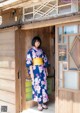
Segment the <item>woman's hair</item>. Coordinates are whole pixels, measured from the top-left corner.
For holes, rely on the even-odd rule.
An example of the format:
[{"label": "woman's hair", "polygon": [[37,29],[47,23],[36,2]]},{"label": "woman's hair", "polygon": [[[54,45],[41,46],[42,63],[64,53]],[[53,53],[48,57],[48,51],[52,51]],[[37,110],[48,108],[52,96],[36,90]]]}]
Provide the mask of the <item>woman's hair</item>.
[{"label": "woman's hair", "polygon": [[41,39],[39,36],[35,36],[34,38],[33,36],[32,42],[32,46],[35,46],[35,43],[36,41],[40,42],[40,46],[38,48],[42,47],[41,46],[41,42],[42,44]]}]

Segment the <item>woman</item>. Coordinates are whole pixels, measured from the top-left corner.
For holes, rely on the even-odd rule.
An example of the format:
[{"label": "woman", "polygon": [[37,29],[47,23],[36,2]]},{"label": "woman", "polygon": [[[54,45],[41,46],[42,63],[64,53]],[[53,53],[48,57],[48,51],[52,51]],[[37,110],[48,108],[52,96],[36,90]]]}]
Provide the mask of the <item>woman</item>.
[{"label": "woman", "polygon": [[32,40],[32,48],[28,51],[26,61],[26,67],[28,67],[28,72],[31,76],[32,82],[32,91],[33,89],[32,93],[32,97],[34,101],[38,102],[38,110],[42,111],[44,107],[45,110],[46,109],[48,108],[46,104],[45,104],[48,100],[47,87],[47,83],[46,79],[48,75],[47,68],[49,65],[47,58],[45,54],[41,48],[41,40],[39,36],[35,36]]}]

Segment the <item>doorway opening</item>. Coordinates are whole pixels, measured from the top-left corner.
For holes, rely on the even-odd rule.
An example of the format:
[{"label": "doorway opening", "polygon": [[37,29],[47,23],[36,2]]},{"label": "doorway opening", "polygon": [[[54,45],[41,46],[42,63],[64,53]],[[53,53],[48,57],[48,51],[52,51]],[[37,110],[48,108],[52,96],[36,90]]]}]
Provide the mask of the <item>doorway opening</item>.
[{"label": "doorway opening", "polygon": [[39,35],[42,41],[42,48],[45,52],[48,58],[50,64],[50,68],[49,66],[48,70],[47,85],[49,100],[48,104],[47,102],[48,106],[48,110],[46,111],[43,110],[44,113],[47,112],[55,113],[55,26],[48,26],[50,27],[39,28],[33,29],[22,31],[24,35],[24,44],[21,46],[23,47],[22,52],[23,50],[22,55],[23,53],[22,62],[22,80],[21,84],[22,83],[21,87],[22,91],[21,90],[22,95],[21,93],[22,97],[22,106],[21,104],[22,109],[22,113],[24,113],[31,110],[32,112],[34,111],[35,113],[35,109],[37,112],[37,103],[32,100],[32,85],[31,78],[28,74],[28,71],[25,64],[26,62],[26,55],[27,51],[31,48],[31,41],[33,37],[38,35],[38,37]]}]

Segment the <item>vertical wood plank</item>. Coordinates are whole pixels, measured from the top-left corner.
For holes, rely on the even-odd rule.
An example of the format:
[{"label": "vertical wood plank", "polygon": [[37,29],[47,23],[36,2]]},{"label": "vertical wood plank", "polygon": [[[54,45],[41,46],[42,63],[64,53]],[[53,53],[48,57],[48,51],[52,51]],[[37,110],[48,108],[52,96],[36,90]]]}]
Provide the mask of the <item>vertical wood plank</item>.
[{"label": "vertical wood plank", "polygon": [[59,88],[58,79],[58,72],[59,74],[58,69],[58,27],[56,25],[55,28],[56,26],[55,31],[55,38],[56,36],[55,41],[55,68],[56,66],[55,71],[55,76],[56,74],[55,78],[55,82],[56,80],[55,85],[55,113],[58,113],[59,108],[58,103],[58,97],[59,99],[58,94],[58,86]]},{"label": "vertical wood plank", "polygon": [[80,113],[80,93],[74,93],[73,96],[73,113]]}]

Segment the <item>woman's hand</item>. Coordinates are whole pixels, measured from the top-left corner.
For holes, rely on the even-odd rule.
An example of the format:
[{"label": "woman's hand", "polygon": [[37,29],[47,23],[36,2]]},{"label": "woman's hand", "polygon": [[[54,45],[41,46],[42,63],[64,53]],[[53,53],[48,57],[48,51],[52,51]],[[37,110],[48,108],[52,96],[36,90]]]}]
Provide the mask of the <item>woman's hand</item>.
[{"label": "woman's hand", "polygon": [[31,78],[34,83],[34,75],[35,74],[31,73]]},{"label": "woman's hand", "polygon": [[46,74],[48,77],[48,72]]}]

